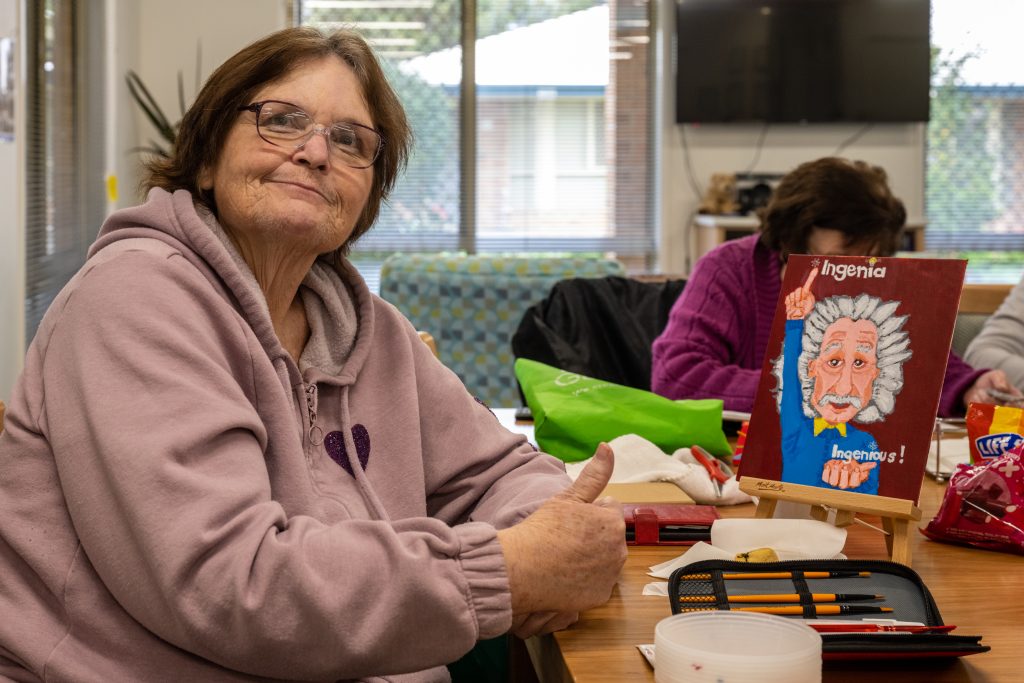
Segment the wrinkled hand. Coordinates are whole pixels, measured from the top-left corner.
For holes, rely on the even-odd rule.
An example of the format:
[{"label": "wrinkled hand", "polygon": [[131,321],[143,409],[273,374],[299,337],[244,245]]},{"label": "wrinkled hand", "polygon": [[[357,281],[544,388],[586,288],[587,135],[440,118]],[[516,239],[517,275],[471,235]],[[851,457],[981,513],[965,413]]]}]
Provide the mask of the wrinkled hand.
[{"label": "wrinkled hand", "polygon": [[811,285],[818,274],[819,270],[815,268],[811,270],[805,283],[786,296],[784,301],[786,308],[786,316],[788,320],[804,319],[812,310],[815,304],[816,300],[814,296],[810,291]]},{"label": "wrinkled hand", "polygon": [[578,621],[578,612],[541,612],[516,616],[513,620],[511,631],[516,637],[524,640],[530,637],[550,633],[567,628]]},{"label": "wrinkled hand", "polygon": [[824,465],[821,480],[832,486],[843,489],[856,488],[868,478],[870,470],[877,466],[877,462],[866,462],[862,463],[852,459],[831,459]]},{"label": "wrinkled hand", "polygon": [[[608,498],[594,502],[609,480],[614,466],[614,456],[608,444],[601,444],[590,461],[573,484],[546,502],[522,522],[498,533],[508,572],[514,622],[525,632],[539,623],[544,617],[516,621],[516,617],[546,612],[572,614],[607,602],[626,558],[625,527],[620,503]],[[543,623],[560,623],[555,615]]]},{"label": "wrinkled hand", "polygon": [[990,389],[1017,397],[1022,397],[1022,392],[1012,385],[1002,370],[991,370],[978,377],[974,384],[964,393],[964,407],[969,407],[970,403],[983,403],[1001,405],[1011,404],[1016,406],[1021,404],[995,398],[988,393]]}]

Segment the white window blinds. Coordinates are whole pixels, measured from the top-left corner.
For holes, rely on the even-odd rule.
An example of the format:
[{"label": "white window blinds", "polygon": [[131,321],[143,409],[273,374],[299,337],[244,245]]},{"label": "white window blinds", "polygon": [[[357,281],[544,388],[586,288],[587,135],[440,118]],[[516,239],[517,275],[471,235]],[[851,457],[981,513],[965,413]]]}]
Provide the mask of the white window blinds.
[{"label": "white window blinds", "polygon": [[1015,282],[1024,270],[1024,69],[1024,48],[1018,29],[1024,21],[1024,4],[1016,0],[932,0],[933,81],[927,157],[926,200],[927,221],[926,249],[968,257],[968,280]]},{"label": "white window blinds", "polygon": [[[455,0],[304,0],[299,7],[299,21],[326,29],[347,25],[361,32],[378,51],[412,121],[416,141],[411,163],[376,225],[355,248],[355,260],[379,260],[392,251],[551,252],[612,253],[629,266],[640,270],[653,264],[655,245],[653,213],[653,81],[648,0],[549,0],[460,2]],[[473,164],[462,164],[462,154],[470,154]],[[473,51],[464,61],[463,50]]]}]

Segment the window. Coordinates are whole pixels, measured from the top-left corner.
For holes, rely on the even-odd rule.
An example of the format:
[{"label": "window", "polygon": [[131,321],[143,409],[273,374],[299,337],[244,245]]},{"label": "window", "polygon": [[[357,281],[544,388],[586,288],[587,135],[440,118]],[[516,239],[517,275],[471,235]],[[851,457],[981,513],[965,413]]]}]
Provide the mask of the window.
[{"label": "window", "polygon": [[1024,21],[1024,5],[1017,0],[932,0],[933,85],[926,166],[927,249],[969,258],[968,279],[974,281],[1015,282],[1024,270],[1024,73],[1019,69],[1024,60],[1024,48],[1015,29]]},{"label": "window", "polygon": [[[391,251],[548,252],[611,253],[635,270],[652,266],[655,255],[651,44],[648,0],[527,0],[518,3],[496,0],[462,3],[458,0],[305,0],[299,3],[299,22],[326,28],[353,26],[374,46],[409,114],[415,134],[413,157],[376,226],[356,245],[352,256],[373,287],[373,268]],[[461,32],[464,22],[471,26],[476,39]],[[463,22],[462,7],[474,15]],[[472,50],[471,58],[463,59],[463,49]],[[463,165],[463,153],[474,160]]]},{"label": "window", "polygon": [[78,97],[79,60],[77,52],[78,7],[75,0],[47,0],[39,3],[28,3],[26,17],[30,48],[26,54],[27,91],[26,104],[26,277],[25,322],[26,344],[31,341],[43,315],[56,295],[85,260],[85,253],[95,234],[98,223],[86,224],[80,183],[83,173],[79,151],[83,142],[80,130],[81,113]]}]

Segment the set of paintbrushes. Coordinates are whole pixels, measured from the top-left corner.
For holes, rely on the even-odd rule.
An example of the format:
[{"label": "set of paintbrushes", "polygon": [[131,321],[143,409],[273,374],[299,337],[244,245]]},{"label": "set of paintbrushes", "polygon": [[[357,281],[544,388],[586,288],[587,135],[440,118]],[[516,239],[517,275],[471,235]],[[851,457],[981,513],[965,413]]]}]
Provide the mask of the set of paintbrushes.
[{"label": "set of paintbrushes", "polygon": [[823,559],[776,561],[761,563],[708,559],[675,569],[669,578],[668,592],[672,613],[720,610],[752,611],[780,615],[799,621],[821,634],[823,659],[872,659],[954,657],[984,652],[990,648],[981,644],[981,636],[953,634],[956,626],[944,623],[935,602],[920,577],[907,566],[889,561]]},{"label": "set of paintbrushes", "polygon": [[[875,614],[893,612],[892,608],[878,605],[850,604],[844,603],[885,600],[883,595],[863,593],[776,593],[768,594],[729,595],[722,599],[715,595],[685,595],[678,598],[680,602],[695,605],[681,608],[680,612],[708,611],[723,609],[785,615],[805,615],[809,612],[815,615],[836,615]],[[723,574],[721,578],[725,580],[743,580],[788,579],[793,577],[790,572],[771,573],[739,573]],[[869,577],[871,572],[803,572],[801,577],[809,579],[846,578]],[[711,580],[711,574],[691,574],[680,577],[687,580]],[[757,603],[757,606],[732,607],[736,603]],[[723,601],[729,605],[722,606]]]}]

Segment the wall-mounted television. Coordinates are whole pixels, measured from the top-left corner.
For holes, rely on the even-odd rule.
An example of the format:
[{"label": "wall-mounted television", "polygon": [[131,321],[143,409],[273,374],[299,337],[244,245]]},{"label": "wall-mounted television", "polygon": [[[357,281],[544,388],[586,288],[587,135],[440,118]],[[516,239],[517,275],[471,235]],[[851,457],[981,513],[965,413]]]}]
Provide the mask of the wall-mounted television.
[{"label": "wall-mounted television", "polygon": [[724,123],[919,122],[928,120],[930,72],[929,0],[677,0],[676,121],[680,123]]}]

